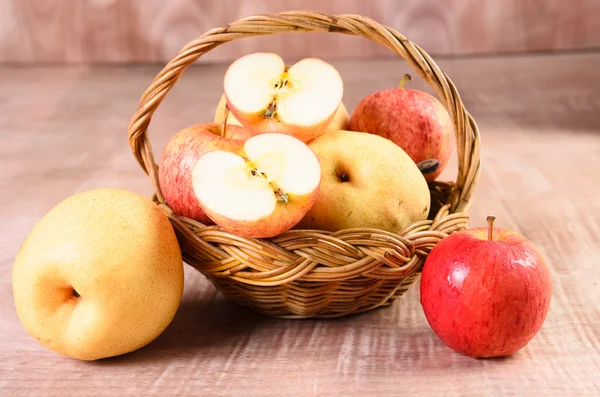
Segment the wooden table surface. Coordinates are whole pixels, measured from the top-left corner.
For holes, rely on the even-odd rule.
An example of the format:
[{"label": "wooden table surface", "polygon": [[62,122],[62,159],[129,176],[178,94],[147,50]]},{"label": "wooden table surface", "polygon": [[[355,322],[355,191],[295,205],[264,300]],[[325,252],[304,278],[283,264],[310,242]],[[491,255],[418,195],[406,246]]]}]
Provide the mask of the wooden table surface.
[{"label": "wooden table surface", "polygon": [[[42,347],[24,331],[15,313],[11,284],[11,270],[17,250],[37,221],[59,201],[79,191],[103,187],[124,188],[150,196],[153,191],[149,180],[135,162],[127,143],[126,128],[141,95],[161,66],[85,68],[0,68],[0,184],[3,200],[0,210],[0,396],[146,396],[150,395],[275,396],[520,395],[600,396],[600,53],[579,54],[445,60],[438,61],[458,87],[467,107],[481,127],[483,170],[473,199],[471,226],[484,226],[486,214],[495,214],[498,226],[514,229],[532,240],[546,257],[552,270],[553,296],[550,313],[541,331],[527,347],[508,359],[474,360],[452,352],[432,333],[421,310],[417,287],[390,307],[356,316],[335,320],[278,320],[266,318],[225,300],[199,273],[187,266],[184,297],[173,323],[154,343],[132,354],[96,362],[82,362],[62,357]],[[174,132],[188,125],[210,121],[222,89],[222,76],[227,65],[191,67],[160,107],[150,128],[156,155]],[[409,68],[403,61],[335,62],[346,83],[345,103],[351,110],[362,96],[375,90],[394,85]],[[452,180],[456,171],[455,160],[442,178]],[[415,79],[413,87],[425,89],[424,83]]]}]

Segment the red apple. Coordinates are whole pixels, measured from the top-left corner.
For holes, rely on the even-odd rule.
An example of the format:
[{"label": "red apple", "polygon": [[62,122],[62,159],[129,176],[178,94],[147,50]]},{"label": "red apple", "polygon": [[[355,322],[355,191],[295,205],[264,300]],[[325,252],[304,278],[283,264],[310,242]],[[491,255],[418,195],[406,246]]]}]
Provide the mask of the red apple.
[{"label": "red apple", "polygon": [[221,127],[223,130],[223,137],[231,139],[244,141],[253,136],[258,134],[240,126],[221,123]]},{"label": "red apple", "polygon": [[196,125],[183,129],[172,137],[163,150],[159,168],[159,182],[161,190],[169,206],[176,214],[194,219],[206,224],[213,224],[212,220],[207,216],[200,206],[192,186],[192,169],[202,155],[215,150],[225,150],[233,152],[240,151],[243,147],[243,140],[232,139],[234,135],[247,135],[242,127],[232,125],[228,125],[226,131],[228,136],[232,136],[232,138],[221,136],[221,125],[214,123]]},{"label": "red apple", "polygon": [[407,74],[398,87],[377,91],[367,96],[360,101],[352,113],[350,120],[350,129],[354,131],[367,132],[381,136],[392,141],[401,147],[418,165],[428,182],[432,182],[439,176],[446,166],[453,151],[454,143],[453,124],[448,112],[438,100],[429,94],[419,90],[407,89],[402,87],[404,82],[411,77]]},{"label": "red apple", "polygon": [[493,228],[494,217],[488,217],[489,228],[475,228],[455,233],[444,239],[432,250],[424,265],[420,284],[421,302],[427,320],[432,329],[445,344],[456,351],[472,357],[497,357],[511,355],[525,346],[539,331],[548,313],[551,299],[551,277],[545,261],[534,245],[521,235],[506,229]]}]

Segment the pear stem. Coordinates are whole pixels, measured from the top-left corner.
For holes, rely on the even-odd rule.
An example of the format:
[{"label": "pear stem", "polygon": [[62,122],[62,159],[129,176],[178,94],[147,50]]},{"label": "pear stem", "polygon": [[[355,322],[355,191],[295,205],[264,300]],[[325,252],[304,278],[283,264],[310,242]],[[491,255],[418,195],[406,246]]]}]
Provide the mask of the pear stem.
[{"label": "pear stem", "polygon": [[409,74],[405,74],[398,85],[398,88],[403,88],[404,84],[408,81],[411,81],[412,79],[411,75]]},{"label": "pear stem", "polygon": [[489,216],[487,217],[488,227],[489,225],[488,232],[488,240],[491,241],[493,240],[493,225],[496,218],[494,217],[496,216]]},{"label": "pear stem", "polygon": [[222,123],[221,134],[221,135],[223,138],[226,134],[227,121],[229,114],[229,109],[227,103],[225,106],[224,117],[224,119]]}]

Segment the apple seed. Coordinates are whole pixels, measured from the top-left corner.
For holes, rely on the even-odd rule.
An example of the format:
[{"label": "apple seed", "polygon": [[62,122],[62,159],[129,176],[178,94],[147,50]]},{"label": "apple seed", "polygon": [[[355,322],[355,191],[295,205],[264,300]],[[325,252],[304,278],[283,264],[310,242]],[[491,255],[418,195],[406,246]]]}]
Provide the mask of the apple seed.
[{"label": "apple seed", "polygon": [[251,176],[254,176],[264,180],[266,182],[273,188],[273,192],[276,197],[278,202],[283,202],[288,205],[289,199],[288,194],[284,192],[276,185],[273,182],[269,181],[265,172],[261,171],[247,158],[243,157],[246,162],[250,168],[250,172]]},{"label": "apple seed", "polygon": [[278,201],[283,202],[286,204],[288,203],[289,199],[288,194],[283,192],[280,188],[278,188],[274,190],[274,192],[276,196]]},{"label": "apple seed", "polygon": [[289,80],[287,77],[287,72],[285,72],[281,80],[277,81],[274,85],[274,89],[273,98],[272,102],[269,105],[263,112],[262,116],[268,118],[272,118],[278,121],[277,114],[277,103],[276,105],[277,98],[280,93],[282,89],[286,88],[288,86]]}]

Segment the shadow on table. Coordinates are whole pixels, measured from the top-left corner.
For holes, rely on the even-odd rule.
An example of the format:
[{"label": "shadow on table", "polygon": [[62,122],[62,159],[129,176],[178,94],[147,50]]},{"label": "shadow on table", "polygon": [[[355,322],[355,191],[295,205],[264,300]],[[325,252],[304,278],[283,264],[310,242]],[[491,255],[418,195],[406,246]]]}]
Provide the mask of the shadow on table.
[{"label": "shadow on table", "polygon": [[167,328],[157,339],[148,345],[134,352],[121,356],[100,360],[101,365],[109,365],[113,363],[119,366],[147,361],[157,362],[163,360],[172,360],[174,356],[194,356],[200,351],[205,355],[216,355],[225,348],[235,345],[240,338],[247,339],[254,329],[261,324],[276,320],[268,318],[230,301],[218,294],[215,298],[207,301],[201,299],[197,300],[183,300],[171,324]]},{"label": "shadow on table", "polygon": [[219,293],[208,299],[193,299],[183,300],[174,319],[167,329],[152,343],[134,352],[124,355],[92,362],[91,365],[114,366],[120,367],[135,366],[141,363],[182,362],[228,357],[239,352],[240,347],[261,343],[260,347],[254,346],[254,359],[269,361],[283,346],[287,346],[286,353],[295,366],[304,361],[321,360],[325,357],[336,360],[340,353],[362,341],[376,340],[383,346],[389,346],[378,353],[377,361],[389,371],[413,371],[417,373],[430,370],[451,371],[462,368],[479,368],[485,360],[490,364],[505,361],[512,358],[474,360],[448,349],[427,327],[400,327],[392,320],[384,325],[380,323],[382,315],[387,314],[379,310],[337,319],[321,320],[284,320],[267,317],[226,299]]}]

